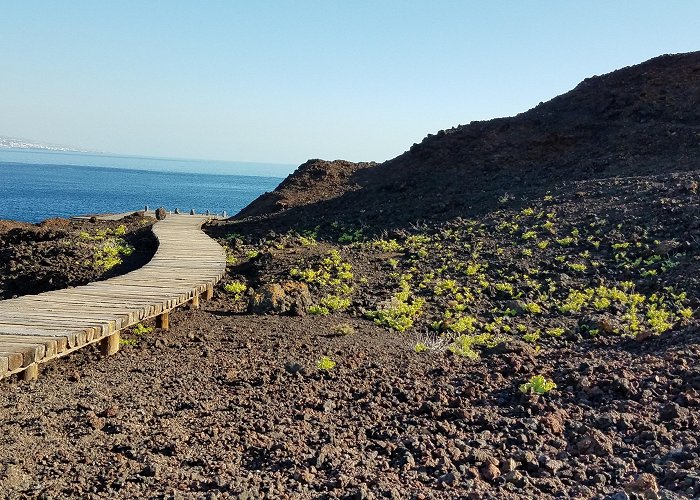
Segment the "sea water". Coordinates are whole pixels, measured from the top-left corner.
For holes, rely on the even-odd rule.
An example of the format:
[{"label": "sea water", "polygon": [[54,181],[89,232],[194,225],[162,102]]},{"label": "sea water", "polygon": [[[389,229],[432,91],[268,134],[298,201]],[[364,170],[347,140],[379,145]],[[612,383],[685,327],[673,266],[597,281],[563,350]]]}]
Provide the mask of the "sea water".
[{"label": "sea water", "polygon": [[[142,209],[147,205],[152,209],[162,206],[169,210],[205,212],[235,214],[262,193],[273,190],[279,183],[285,170],[291,171],[292,166],[213,162],[200,162],[192,160],[175,160],[74,153],[35,152],[0,150],[0,218],[32,222],[36,222],[52,217],[68,217],[77,215],[127,212]],[[225,171],[250,172],[250,176],[184,172],[180,170],[188,169],[198,171]],[[257,171],[268,175],[254,175]],[[277,171],[279,176],[269,176]]]}]

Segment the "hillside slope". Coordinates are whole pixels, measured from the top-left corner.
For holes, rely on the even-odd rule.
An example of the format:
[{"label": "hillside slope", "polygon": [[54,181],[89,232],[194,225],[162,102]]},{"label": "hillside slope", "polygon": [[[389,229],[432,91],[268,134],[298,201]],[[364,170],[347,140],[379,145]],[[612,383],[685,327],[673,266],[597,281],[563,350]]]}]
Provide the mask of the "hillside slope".
[{"label": "hillside slope", "polygon": [[339,218],[370,226],[395,227],[426,219],[443,220],[493,208],[505,193],[515,196],[538,196],[565,181],[693,170],[700,166],[700,51],[686,54],[666,55],[604,75],[586,79],[572,90],[517,116],[462,125],[430,135],[401,155],[381,164],[357,164],[341,161],[330,162],[314,161],[304,164],[272,193],[263,196],[241,212],[237,219],[277,213],[276,222],[285,226],[300,218],[317,222]]}]

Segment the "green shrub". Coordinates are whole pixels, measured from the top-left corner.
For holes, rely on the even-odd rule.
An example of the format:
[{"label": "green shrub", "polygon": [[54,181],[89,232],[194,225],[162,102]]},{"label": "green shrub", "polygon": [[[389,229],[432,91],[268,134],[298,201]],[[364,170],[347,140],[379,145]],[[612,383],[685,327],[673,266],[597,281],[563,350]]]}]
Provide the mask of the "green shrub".
[{"label": "green shrub", "polygon": [[544,376],[540,375],[534,375],[528,382],[521,385],[520,387],[520,391],[526,394],[529,393],[533,393],[541,395],[544,394],[557,387],[555,383],[551,380],[547,380]]},{"label": "green shrub", "polygon": [[351,325],[347,323],[342,323],[333,327],[333,331],[338,334],[341,335],[350,335],[354,333],[355,331],[352,325]]},{"label": "green shrub", "polygon": [[137,324],[131,328],[132,333],[137,335],[141,335],[149,333],[153,331],[153,328],[144,326],[142,323]]},{"label": "green shrub", "polygon": [[461,335],[455,338],[453,342],[449,347],[449,350],[453,353],[457,355],[466,357],[470,359],[477,359],[479,356],[478,352],[474,349],[475,346],[486,345],[492,337],[490,334],[483,334],[479,335]]},{"label": "green shrub", "polygon": [[320,300],[320,304],[325,307],[331,312],[343,310],[348,308],[351,303],[350,299],[341,297],[334,295],[327,295]]},{"label": "green shrub", "polygon": [[330,314],[330,312],[328,308],[320,305],[312,305],[308,307],[308,313],[312,315],[318,315],[325,316]]},{"label": "green shrub", "polygon": [[427,345],[426,344],[422,342],[417,342],[414,347],[414,351],[417,353],[420,353],[425,352],[429,350]]},{"label": "green shrub", "polygon": [[224,285],[224,290],[229,294],[233,295],[233,300],[236,301],[240,300],[247,289],[247,285],[241,282],[237,281],[233,281]]},{"label": "green shrub", "polygon": [[326,372],[330,371],[335,368],[335,367],[337,363],[330,358],[326,356],[322,356],[317,363],[317,369],[321,371],[326,371]]},{"label": "green shrub", "polygon": [[469,316],[463,316],[452,322],[447,324],[447,328],[452,331],[458,334],[467,333],[472,333],[476,330],[475,326],[477,322],[476,318]]},{"label": "green shrub", "polygon": [[372,242],[372,246],[383,252],[390,253],[401,252],[404,248],[394,239],[387,240],[379,239]]},{"label": "green shrub", "polygon": [[389,327],[400,332],[405,331],[413,325],[413,320],[420,312],[424,304],[424,300],[419,298],[415,299],[410,303],[394,295],[389,304],[374,311],[370,311],[367,315],[370,319],[373,319],[375,323]]}]

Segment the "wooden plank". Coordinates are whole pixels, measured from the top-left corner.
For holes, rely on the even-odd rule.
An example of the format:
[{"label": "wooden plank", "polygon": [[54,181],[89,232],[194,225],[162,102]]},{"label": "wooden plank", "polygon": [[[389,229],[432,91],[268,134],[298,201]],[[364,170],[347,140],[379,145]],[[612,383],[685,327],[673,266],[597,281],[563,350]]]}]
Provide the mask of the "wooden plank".
[{"label": "wooden plank", "polygon": [[2,318],[6,318],[14,320],[33,321],[40,322],[43,320],[47,324],[68,325],[84,325],[89,326],[111,322],[116,324],[120,320],[129,318],[127,315],[122,315],[96,314],[76,309],[72,315],[67,311],[60,313],[46,311],[28,312],[24,311],[18,312],[6,312],[1,315]]},{"label": "wooden plank", "polygon": [[[67,339],[69,348],[79,344],[84,343],[88,332],[79,330],[75,331],[55,330],[50,330],[46,328],[29,327],[16,325],[14,326],[8,326],[0,325],[0,338],[5,335],[42,336],[56,337],[60,338],[62,337]],[[91,339],[95,332],[94,331],[90,333]],[[80,340],[82,337],[82,343]]]},{"label": "wooden plank", "polygon": [[83,308],[71,310],[59,310],[54,308],[37,310],[36,312],[20,311],[13,311],[7,314],[0,314],[0,318],[3,317],[17,319],[35,319],[39,320],[43,319],[47,319],[58,324],[65,324],[66,320],[70,320],[68,324],[76,324],[80,321],[81,324],[96,324],[105,323],[114,319],[121,319],[122,324],[126,322],[136,321],[146,313],[143,307],[138,309],[133,308],[131,309],[103,309],[99,312],[95,309],[87,310]]},{"label": "wooden plank", "polygon": [[75,328],[94,328],[104,333],[108,333],[116,329],[121,328],[121,320],[118,324],[116,320],[108,322],[104,321],[87,320],[79,318],[65,319],[60,319],[49,316],[41,316],[31,317],[23,316],[15,317],[3,315],[2,325],[15,325],[34,326],[44,328],[56,329]]},{"label": "wooden plank", "polygon": [[0,353],[0,357],[7,359],[7,369],[4,371],[12,371],[21,368],[23,363],[23,357],[21,353],[16,352],[12,352],[2,351]]},{"label": "wooden plank", "polygon": [[72,317],[61,315],[57,313],[39,311],[35,312],[3,312],[0,316],[0,323],[6,323],[5,319],[15,321],[19,320],[23,322],[16,324],[24,324],[28,322],[32,324],[37,323],[43,323],[48,326],[53,324],[58,325],[83,325],[88,326],[115,321],[115,318],[106,315],[102,315],[98,317],[91,317],[90,313],[81,312],[78,308]]},{"label": "wooden plank", "polygon": [[35,343],[33,342],[42,343],[47,347],[46,352],[46,357],[65,351],[68,347],[68,339],[64,337],[40,336],[14,335],[2,335],[1,339],[9,341]]},{"label": "wooden plank", "polygon": [[[70,318],[63,318],[54,314],[38,312],[29,314],[19,313],[3,313],[0,317],[0,324],[6,324],[29,325],[42,324],[45,326],[54,326],[58,327],[67,325],[78,327],[83,326],[88,327],[93,326],[97,326],[103,322],[99,320],[76,317]],[[104,323],[108,322],[105,319]]]},{"label": "wooden plank", "polygon": [[78,330],[84,331],[89,334],[91,331],[96,334],[105,333],[109,333],[110,328],[110,324],[95,324],[95,322],[80,323],[76,320],[73,324],[62,324],[59,322],[52,322],[49,320],[40,321],[35,319],[34,321],[18,319],[9,319],[9,318],[0,323],[0,327],[11,327],[18,326],[33,327],[43,329],[62,331],[68,328],[74,328]]},{"label": "wooden plank", "polygon": [[22,366],[27,366],[32,363],[36,362],[44,357],[46,353],[46,347],[42,344],[24,343],[20,343],[8,341],[5,341],[0,338],[0,351],[5,352],[14,352],[21,353],[23,357],[23,362]]},{"label": "wooden plank", "polygon": [[169,328],[169,312],[165,312],[156,317],[156,327],[164,330],[168,330]]},{"label": "wooden plank", "polygon": [[[7,311],[8,314],[29,313],[33,312],[37,313],[53,315],[57,318],[66,317],[74,317],[76,311],[80,311],[83,318],[93,318],[99,320],[109,316],[117,315],[138,317],[143,315],[143,310],[152,304],[146,300],[127,304],[115,299],[115,303],[111,304],[103,302],[99,303],[81,303],[80,306],[72,306],[69,301],[60,302],[58,299],[52,299],[51,303],[45,303],[42,305],[39,301],[33,307],[29,304],[23,304],[21,308],[16,308]],[[3,314],[0,310],[0,319]]]}]

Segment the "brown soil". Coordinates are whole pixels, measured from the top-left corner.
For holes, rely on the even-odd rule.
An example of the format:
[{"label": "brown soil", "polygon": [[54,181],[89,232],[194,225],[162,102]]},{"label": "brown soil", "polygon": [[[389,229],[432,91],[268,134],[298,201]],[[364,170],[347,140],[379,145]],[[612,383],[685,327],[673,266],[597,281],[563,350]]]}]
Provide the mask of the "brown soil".
[{"label": "brown soil", "polygon": [[[127,333],[122,351],[105,359],[89,348],[45,367],[38,382],[1,381],[0,488],[8,497],[401,498],[700,498],[700,455],[699,202],[700,53],[661,58],[581,83],[576,89],[517,117],[469,125],[430,137],[400,157],[381,165],[312,161],[276,191],[251,205],[240,219],[208,228],[230,252],[229,274],[203,309],[175,311],[170,332]],[[557,385],[539,396],[521,387],[540,375]],[[324,355],[337,364],[321,370]]]},{"label": "brown soil", "polygon": [[[85,284],[129,272],[142,266],[151,259],[157,247],[157,242],[150,229],[154,219],[133,215],[117,221],[50,219],[36,225],[11,221],[0,221],[0,299],[4,299]],[[134,248],[130,255],[120,254],[121,263],[109,268],[99,261],[101,249],[107,241],[118,241]]]}]

